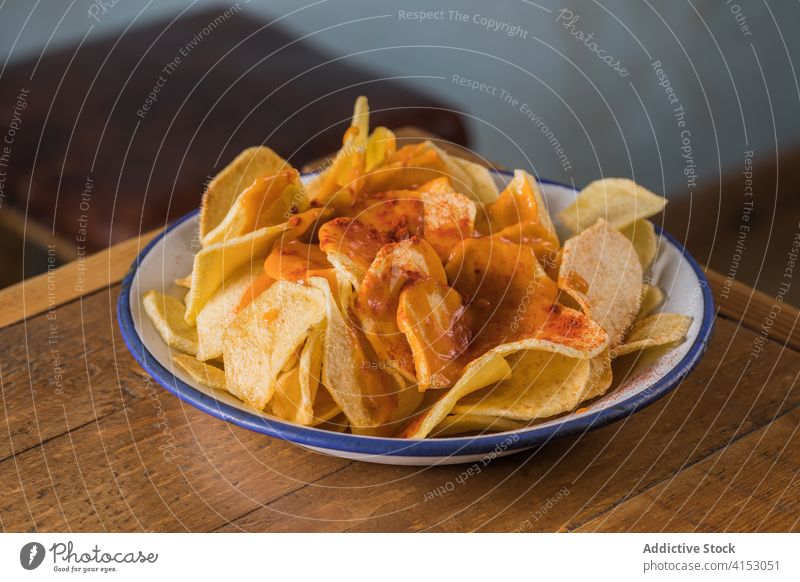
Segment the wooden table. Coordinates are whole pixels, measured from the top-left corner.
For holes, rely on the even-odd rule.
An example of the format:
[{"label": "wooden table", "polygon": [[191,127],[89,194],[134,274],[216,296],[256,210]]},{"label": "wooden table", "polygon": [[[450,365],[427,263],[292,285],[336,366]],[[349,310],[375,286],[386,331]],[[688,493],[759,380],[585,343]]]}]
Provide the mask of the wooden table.
[{"label": "wooden table", "polygon": [[408,468],[374,465],[329,457],[219,421],[183,403],[153,383],[129,355],[118,330],[115,310],[121,276],[153,232],[0,292],[0,378],[3,418],[0,442],[0,526],[7,531],[795,531],[800,529],[800,412],[798,311],[774,300],[735,281],[725,295],[726,279],[713,271],[708,272],[719,310],[713,339],[701,364],[674,392],[643,411],[600,430],[554,442],[541,449],[470,466]]}]

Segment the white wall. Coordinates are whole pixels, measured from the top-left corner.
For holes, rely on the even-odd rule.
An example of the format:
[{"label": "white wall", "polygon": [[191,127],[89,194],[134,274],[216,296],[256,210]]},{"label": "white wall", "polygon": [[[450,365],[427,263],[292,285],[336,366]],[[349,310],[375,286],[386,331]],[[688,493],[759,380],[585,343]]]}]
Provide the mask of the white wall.
[{"label": "white wall", "polygon": [[[542,176],[582,184],[600,175],[630,175],[659,191],[678,197],[690,191],[692,179],[683,173],[691,164],[701,178],[742,168],[745,150],[755,150],[755,163],[800,141],[800,97],[791,57],[800,57],[800,41],[795,31],[800,19],[800,4],[787,2],[771,3],[717,0],[671,1],[574,0],[570,2],[508,0],[504,2],[457,1],[413,2],[325,0],[303,8],[308,2],[251,0],[243,10],[267,20],[298,11],[282,20],[282,25],[337,56],[342,55],[382,76],[408,76],[407,82],[439,96],[470,115],[478,152],[510,166],[532,167]],[[37,56],[44,48],[68,45],[104,35],[118,35],[126,26],[155,21],[184,9],[202,9],[222,3],[120,0],[103,14],[96,3],[82,0],[70,4],[50,2],[6,2],[0,10],[0,60],[11,62]],[[681,127],[651,64],[660,59],[670,84],[686,113]],[[623,78],[573,35],[578,32],[592,33],[599,49],[619,60],[629,73]],[[489,30],[479,24],[481,16],[520,27],[527,39]],[[402,18],[399,12],[423,9],[444,11],[444,20],[417,22]],[[498,87],[494,95],[469,90],[452,82],[454,74]],[[550,143],[540,128],[519,110],[524,102],[552,132]],[[564,6],[580,18],[568,29],[556,19]],[[515,107],[499,98],[503,88],[520,100]],[[467,23],[451,17],[449,9],[467,14]],[[551,140],[557,139],[565,151],[560,161]],[[87,14],[94,9],[97,20]]]}]

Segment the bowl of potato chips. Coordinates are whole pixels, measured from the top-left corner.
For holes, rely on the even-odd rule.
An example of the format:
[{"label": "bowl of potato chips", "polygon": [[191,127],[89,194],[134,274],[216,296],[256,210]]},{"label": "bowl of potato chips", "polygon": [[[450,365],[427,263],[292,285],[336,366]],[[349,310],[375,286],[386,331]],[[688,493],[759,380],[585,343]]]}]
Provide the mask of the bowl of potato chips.
[{"label": "bowl of potato chips", "polygon": [[317,173],[302,175],[268,147],[253,147],[241,153],[208,184],[198,210],[175,222],[142,251],[123,282],[117,310],[123,336],[133,356],[162,386],[186,402],[225,421],[325,453],[372,462],[420,465],[471,462],[537,447],[557,437],[584,432],[629,415],[675,388],[701,358],[713,326],[713,304],[703,271],[679,243],[647,219],[661,212],[667,200],[625,178],[599,179],[582,190],[535,178],[525,171],[501,172],[453,155],[430,140],[398,148],[394,134],[383,126],[370,130],[367,100],[359,97],[340,151]]}]

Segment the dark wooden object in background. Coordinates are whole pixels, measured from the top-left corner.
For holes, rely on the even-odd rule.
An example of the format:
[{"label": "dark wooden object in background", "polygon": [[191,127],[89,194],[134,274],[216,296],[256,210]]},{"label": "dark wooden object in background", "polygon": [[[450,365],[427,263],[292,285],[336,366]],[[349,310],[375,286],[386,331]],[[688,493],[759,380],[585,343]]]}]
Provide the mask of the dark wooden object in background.
[{"label": "dark wooden object in background", "polygon": [[[240,12],[218,22],[210,34],[201,32],[224,11],[223,7],[181,18],[172,24],[167,20],[122,35],[51,53],[8,68],[1,78],[0,101],[0,134],[5,134],[19,92],[30,91],[11,155],[6,204],[12,204],[71,242],[77,237],[80,215],[88,214],[88,250],[98,250],[164,224],[197,207],[204,181],[245,147],[266,143],[297,166],[338,148],[357,94],[369,95],[374,124],[392,127],[414,124],[464,146],[469,144],[462,118],[441,102],[420,94],[399,83],[320,53],[304,41],[298,42],[281,29],[250,18]],[[137,114],[162,77],[156,100],[142,117]],[[88,177],[93,180],[89,211],[80,208]]]}]

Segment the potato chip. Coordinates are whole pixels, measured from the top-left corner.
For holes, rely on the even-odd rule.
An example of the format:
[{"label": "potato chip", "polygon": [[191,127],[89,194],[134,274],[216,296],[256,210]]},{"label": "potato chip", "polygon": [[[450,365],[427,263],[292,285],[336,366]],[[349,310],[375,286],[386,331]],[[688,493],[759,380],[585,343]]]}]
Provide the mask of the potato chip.
[{"label": "potato chip", "polygon": [[630,240],[644,270],[653,262],[658,250],[659,241],[652,223],[645,219],[641,219],[621,229],[620,232]]},{"label": "potato chip", "polygon": [[403,429],[400,436],[405,438],[420,439],[424,438],[448,415],[459,400],[465,396],[479,389],[507,378],[511,376],[511,369],[503,357],[490,352],[470,363],[464,370],[463,374],[457,383],[429,408]]},{"label": "potato chip", "polygon": [[369,172],[381,165],[391,156],[396,152],[396,138],[394,133],[386,127],[377,127],[371,133],[367,141],[365,161],[365,171]]},{"label": "potato chip", "polygon": [[214,244],[202,249],[195,255],[192,274],[192,283],[186,299],[186,309],[185,318],[187,322],[194,323],[200,311],[217,290],[225,279],[244,265],[266,257],[272,245],[289,226],[287,222],[280,225],[266,227],[237,238]]},{"label": "potato chip", "polygon": [[553,416],[572,410],[583,400],[590,378],[590,360],[570,358],[557,354],[533,350],[525,350],[509,356],[508,361],[512,371],[511,377],[495,385],[475,392],[460,400],[452,411],[457,414],[475,414],[487,416],[495,416],[526,421]]},{"label": "potato chip", "polygon": [[186,322],[183,316],[185,309],[184,303],[175,298],[151,289],[143,297],[143,305],[147,314],[164,341],[170,346],[193,355],[197,353],[197,331],[194,326]]},{"label": "potato chip", "polygon": [[544,272],[530,247],[488,237],[465,240],[454,252],[447,264],[446,270],[451,286],[468,301],[468,312],[475,324],[470,350],[477,355],[502,346],[506,352],[522,349],[538,349],[560,353],[569,357],[586,358],[594,356],[605,348],[608,340],[607,335],[600,326],[584,314],[558,303],[559,291],[555,283]]},{"label": "potato chip", "polygon": [[183,354],[175,354],[172,358],[175,363],[194,381],[216,390],[226,390],[225,374],[223,370],[217,367],[198,360],[190,356]]},{"label": "potato chip", "polygon": [[321,173],[309,183],[306,190],[309,200],[314,201],[319,205],[330,205],[336,207],[348,207],[355,201],[362,184],[360,179],[364,173],[366,150],[368,142],[369,122],[369,109],[366,97],[361,96],[356,99],[351,125],[345,133],[342,147],[337,153],[329,168]]},{"label": "potato chip", "polygon": [[468,323],[464,317],[465,307],[462,297],[453,289],[431,278],[426,278],[407,284],[400,294],[396,318],[398,327],[403,333],[411,349],[419,390],[426,390],[430,388],[441,388],[453,385],[459,378],[463,367],[467,362],[467,352],[471,335]]},{"label": "potato chip", "polygon": [[519,223],[535,225],[540,227],[541,237],[557,246],[559,241],[553,224],[551,220],[537,181],[529,174],[521,170],[516,170],[512,179],[496,201],[485,208],[485,214],[479,217],[477,228],[481,233],[488,235],[495,234],[508,227]]},{"label": "potato chip", "polygon": [[662,302],[665,296],[659,287],[646,284],[642,285],[642,299],[638,314],[637,315],[637,319],[641,319],[647,316],[655,310]]},{"label": "potato chip", "polygon": [[[317,399],[323,351],[324,323],[310,333],[304,345],[298,363],[288,371],[282,372],[277,382],[275,393],[269,404],[272,413],[291,422],[306,426],[319,424],[336,416],[340,411],[329,395],[325,398],[327,391],[323,387],[323,398]],[[321,416],[317,417],[317,411]]]},{"label": "potato chip", "polygon": [[180,278],[175,279],[175,281],[174,281],[177,286],[186,288],[186,289],[190,288],[191,284],[191,274],[190,272],[187,276]]},{"label": "potato chip", "polygon": [[610,227],[606,221],[599,219],[596,224],[565,242],[562,255],[562,262],[559,274],[559,287],[570,291],[573,297],[580,302],[582,295],[588,303],[592,319],[601,325],[608,334],[610,348],[620,345],[625,333],[636,317],[641,301],[642,268],[630,241],[617,231]]},{"label": "potato chip", "polygon": [[505,418],[475,414],[452,414],[447,416],[435,427],[429,436],[438,437],[444,437],[460,435],[467,433],[490,433],[520,430],[527,426],[525,423]]},{"label": "potato chip", "polygon": [[229,325],[224,337],[223,350],[228,390],[258,410],[262,410],[273,396],[279,374],[314,327],[318,326],[325,318],[325,298],[319,290],[312,287],[286,281],[277,281],[238,314]]},{"label": "potato chip", "polygon": [[326,254],[328,260],[334,267],[354,288],[358,289],[379,250],[392,241],[387,236],[365,225],[356,219],[345,217],[340,217],[327,222],[320,228],[319,235],[320,241],[319,246]]},{"label": "potato chip", "polygon": [[575,202],[557,215],[562,223],[574,233],[578,233],[596,223],[598,219],[605,219],[613,228],[620,229],[625,228],[638,220],[647,218],[661,212],[668,201],[627,178],[607,178],[592,182],[579,193]]},{"label": "potato chip", "polygon": [[196,319],[198,341],[197,354],[197,360],[206,361],[221,356],[223,352],[223,339],[225,331],[230,323],[236,315],[244,293],[250,288],[255,278],[259,277],[263,272],[262,266],[257,262],[245,266],[231,275],[217,290],[200,311]]},{"label": "potato chip", "polygon": [[424,145],[435,152],[443,164],[443,175],[449,179],[456,191],[479,203],[483,204],[491,201],[497,197],[497,189],[490,173],[487,168],[463,160],[450,155],[431,141],[425,141]]},{"label": "potato chip", "polygon": [[240,192],[251,185],[260,176],[271,175],[290,167],[288,163],[269,148],[261,146],[249,148],[243,151],[214,178],[208,185],[202,197],[199,222],[201,240],[217,226],[225,217]]},{"label": "potato chip", "polygon": [[645,318],[635,323],[626,337],[624,343],[611,350],[611,357],[618,357],[636,351],[658,346],[662,346],[674,343],[684,339],[692,321],[691,317],[683,314],[659,313]]},{"label": "potato chip", "polygon": [[220,223],[202,239],[203,247],[238,237],[261,228],[285,223],[297,213],[305,211],[308,205],[297,171],[290,168],[273,175],[257,177],[234,201],[229,211]]},{"label": "potato chip", "polygon": [[499,192],[495,181],[491,172],[487,167],[453,155],[450,159],[458,166],[470,177],[471,183],[470,188],[474,195],[470,197],[482,204],[490,204],[498,198]]},{"label": "potato chip", "polygon": [[[430,180],[449,175],[446,162],[440,155],[441,150],[434,147],[429,141],[405,146],[401,148],[387,158],[384,164],[376,168],[361,178],[359,185],[359,190],[362,195],[388,191],[414,188]],[[461,174],[464,179],[467,174],[462,169]]]},{"label": "potato chip", "polygon": [[442,177],[423,184],[419,189],[419,197],[424,207],[423,214],[423,237],[435,250],[442,261],[446,261],[455,246],[465,239],[473,236],[477,209],[475,203],[469,198],[456,192],[451,185],[448,178]]},{"label": "potato chip", "polygon": [[384,246],[378,253],[358,290],[353,309],[371,346],[380,360],[410,380],[415,381],[413,355],[405,337],[398,327],[396,316],[401,292],[405,284],[412,280],[429,277],[441,283],[446,283],[447,278],[439,258],[431,246],[421,238],[414,238]]},{"label": "potato chip", "polygon": [[414,190],[392,190],[363,196],[347,211],[348,215],[356,219],[361,223],[385,235],[392,243],[414,236],[421,236],[423,231],[423,203],[420,199],[419,191]]},{"label": "potato chip", "polygon": [[590,360],[590,376],[588,385],[584,394],[584,400],[588,400],[605,394],[611,386],[613,378],[610,353],[608,348]]},{"label": "potato chip", "polygon": [[353,427],[372,427],[381,425],[391,414],[397,406],[397,397],[395,388],[391,380],[378,366],[374,366],[367,356],[357,329],[350,321],[347,315],[347,302],[346,295],[344,305],[340,306],[331,289],[328,280],[321,278],[312,278],[309,283],[324,294],[327,321],[325,326],[324,353],[322,363],[322,381]]}]

